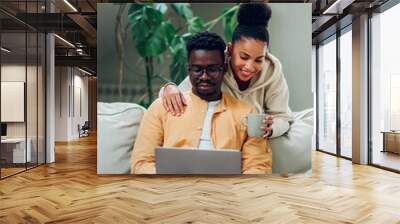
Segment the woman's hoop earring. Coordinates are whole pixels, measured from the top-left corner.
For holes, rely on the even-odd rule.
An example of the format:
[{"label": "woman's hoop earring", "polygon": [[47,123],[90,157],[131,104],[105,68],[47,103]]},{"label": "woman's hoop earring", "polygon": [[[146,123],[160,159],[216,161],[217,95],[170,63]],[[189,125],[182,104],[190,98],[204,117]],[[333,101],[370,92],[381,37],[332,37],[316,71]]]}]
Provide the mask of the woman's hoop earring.
[{"label": "woman's hoop earring", "polygon": [[232,57],[227,54],[225,54],[225,64],[228,64],[231,58]]}]

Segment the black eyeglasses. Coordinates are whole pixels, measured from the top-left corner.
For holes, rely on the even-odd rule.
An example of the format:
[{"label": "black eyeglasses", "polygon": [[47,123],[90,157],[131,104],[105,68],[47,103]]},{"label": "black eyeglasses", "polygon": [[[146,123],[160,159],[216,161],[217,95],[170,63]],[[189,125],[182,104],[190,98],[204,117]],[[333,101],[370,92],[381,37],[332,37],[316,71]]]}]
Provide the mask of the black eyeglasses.
[{"label": "black eyeglasses", "polygon": [[198,76],[201,76],[205,71],[208,75],[212,76],[216,76],[220,74],[220,73],[224,71],[224,69],[223,65],[212,65],[204,67],[205,66],[191,65],[193,66],[189,66],[188,69],[191,74]]}]

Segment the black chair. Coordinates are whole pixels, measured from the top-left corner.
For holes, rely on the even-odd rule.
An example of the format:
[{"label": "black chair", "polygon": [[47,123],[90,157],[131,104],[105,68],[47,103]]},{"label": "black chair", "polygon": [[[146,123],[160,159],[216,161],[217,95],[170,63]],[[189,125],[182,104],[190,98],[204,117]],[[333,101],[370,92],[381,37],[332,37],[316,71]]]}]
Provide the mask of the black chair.
[{"label": "black chair", "polygon": [[89,131],[90,127],[89,121],[85,121],[84,126],[83,124],[80,128],[80,125],[78,125],[79,133],[79,138],[82,137],[87,137],[89,135]]}]

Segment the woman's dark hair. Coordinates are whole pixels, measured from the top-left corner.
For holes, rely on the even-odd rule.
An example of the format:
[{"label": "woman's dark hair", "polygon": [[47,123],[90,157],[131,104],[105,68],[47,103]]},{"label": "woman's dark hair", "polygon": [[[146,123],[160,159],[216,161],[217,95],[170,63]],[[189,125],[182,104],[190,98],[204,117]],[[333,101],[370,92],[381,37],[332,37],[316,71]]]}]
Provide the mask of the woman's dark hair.
[{"label": "woman's dark hair", "polygon": [[200,32],[196,34],[187,41],[186,46],[187,52],[189,56],[192,50],[216,50],[220,51],[223,61],[225,60],[224,52],[226,47],[226,45],[224,41],[218,34],[209,32],[207,31],[203,31],[205,32]]},{"label": "woman's dark hair", "polygon": [[253,38],[257,40],[263,41],[269,43],[269,34],[267,29],[268,23],[271,17],[272,12],[270,7],[264,3],[244,3],[241,4],[237,15],[238,25],[235,29],[233,33],[232,39],[232,43],[234,43],[242,38]]}]

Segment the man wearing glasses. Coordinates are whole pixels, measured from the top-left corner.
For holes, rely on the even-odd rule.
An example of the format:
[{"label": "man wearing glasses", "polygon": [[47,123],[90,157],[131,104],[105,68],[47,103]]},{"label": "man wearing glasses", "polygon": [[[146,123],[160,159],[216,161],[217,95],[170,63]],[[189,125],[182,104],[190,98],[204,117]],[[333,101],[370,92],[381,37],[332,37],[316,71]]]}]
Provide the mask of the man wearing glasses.
[{"label": "man wearing glasses", "polygon": [[221,85],[226,68],[224,52],[226,46],[223,40],[217,34],[206,32],[201,32],[189,39],[186,46],[188,54],[188,72],[192,86],[192,91],[184,94],[187,104],[185,113],[178,117],[170,115],[164,108],[161,97],[153,102],[143,117],[133,151],[131,162],[131,174],[155,174],[155,147],[167,147],[209,149],[236,149],[242,151],[242,173],[247,174],[264,174],[271,173],[271,164],[272,156],[270,147],[267,147],[267,141],[263,138],[252,138],[247,136],[246,128],[241,125],[241,118],[251,112],[256,113],[255,108],[221,91]]}]

